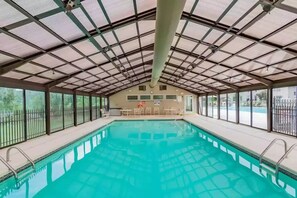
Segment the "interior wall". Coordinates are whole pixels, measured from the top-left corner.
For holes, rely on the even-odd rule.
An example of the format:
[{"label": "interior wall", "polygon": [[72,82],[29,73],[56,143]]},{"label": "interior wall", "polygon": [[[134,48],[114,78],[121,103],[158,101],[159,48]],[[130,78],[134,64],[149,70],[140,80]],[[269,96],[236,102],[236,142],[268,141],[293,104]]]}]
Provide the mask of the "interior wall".
[{"label": "interior wall", "polygon": [[[127,89],[110,96],[110,108],[126,108],[130,109],[137,108],[137,105],[141,102],[139,101],[128,101],[127,98],[128,95],[151,95],[151,99],[154,95],[164,95],[164,99],[166,94],[167,95],[175,95],[180,96],[181,100],[182,101],[174,100],[160,100],[160,105],[154,105],[154,100],[146,101],[144,107],[153,107],[157,106],[160,108],[161,112],[162,113],[164,109],[169,108],[173,108],[178,109],[182,111],[184,111],[185,107],[184,103],[184,99],[186,95],[190,95],[193,96],[193,112],[197,113],[196,112],[197,108],[196,106],[197,102],[196,103],[197,98],[196,95],[185,90],[176,87],[161,83],[158,83],[154,88],[150,88],[149,86],[149,82],[141,84],[140,85],[146,85],[146,91],[139,91],[139,85],[135,86],[131,88]],[[164,91],[160,91],[159,89],[159,85],[166,85],[168,90]]]}]

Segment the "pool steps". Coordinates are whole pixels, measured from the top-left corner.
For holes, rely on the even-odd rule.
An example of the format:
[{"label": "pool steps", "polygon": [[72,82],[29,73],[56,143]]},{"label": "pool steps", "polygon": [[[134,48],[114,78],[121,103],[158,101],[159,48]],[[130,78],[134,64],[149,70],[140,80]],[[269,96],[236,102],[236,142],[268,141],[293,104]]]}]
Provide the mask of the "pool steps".
[{"label": "pool steps", "polygon": [[[16,179],[18,180],[20,175],[17,172],[9,163],[10,159],[10,154],[11,150],[15,149],[16,150],[27,159],[30,163],[33,169],[34,172],[35,170],[35,164],[33,160],[21,149],[17,147],[11,147],[7,150],[6,155],[6,160],[4,159],[0,156],[0,160],[13,174],[15,178]],[[22,175],[26,175],[29,173],[24,173],[26,174],[22,174]]]},{"label": "pool steps", "polygon": [[[297,144],[293,144],[288,150],[287,142],[286,141],[282,139],[276,138],[267,146],[261,154],[259,160],[259,162],[260,172],[262,168],[263,168],[269,172],[273,174],[277,177],[278,177],[279,169],[279,167],[285,158],[289,157],[288,156],[295,147],[297,147]],[[264,163],[263,160],[264,156],[266,153],[276,142],[282,142],[284,145],[284,153],[280,159],[279,159],[275,165],[275,168]]]}]

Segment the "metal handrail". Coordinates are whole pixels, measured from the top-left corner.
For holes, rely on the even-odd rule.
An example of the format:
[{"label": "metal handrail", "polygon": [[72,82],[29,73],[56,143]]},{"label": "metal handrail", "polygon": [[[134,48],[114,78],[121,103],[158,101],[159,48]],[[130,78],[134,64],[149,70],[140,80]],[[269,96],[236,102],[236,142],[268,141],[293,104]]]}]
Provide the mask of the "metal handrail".
[{"label": "metal handrail", "polygon": [[287,142],[285,140],[276,138],[276,139],[273,140],[265,149],[261,154],[259,160],[259,164],[263,163],[262,162],[262,158],[263,160],[264,155],[269,149],[270,148],[271,148],[274,143],[278,141],[282,141],[284,144],[285,154],[287,151]]},{"label": "metal handrail", "polygon": [[35,170],[35,164],[31,158],[21,149],[17,147],[11,147],[7,150],[6,155],[6,161],[8,162],[10,159],[10,155],[9,155],[11,150],[14,149],[18,150],[31,164],[34,170]]},{"label": "metal handrail", "polygon": [[16,179],[18,178],[18,175],[15,169],[6,161],[5,162],[5,158],[4,160],[0,155],[0,160],[13,174]]},{"label": "metal handrail", "polygon": [[294,149],[297,145],[297,144],[293,144],[289,149],[281,158],[277,163],[276,166],[276,175],[278,173],[280,164],[282,163],[285,158],[289,155],[292,150],[294,150]]}]

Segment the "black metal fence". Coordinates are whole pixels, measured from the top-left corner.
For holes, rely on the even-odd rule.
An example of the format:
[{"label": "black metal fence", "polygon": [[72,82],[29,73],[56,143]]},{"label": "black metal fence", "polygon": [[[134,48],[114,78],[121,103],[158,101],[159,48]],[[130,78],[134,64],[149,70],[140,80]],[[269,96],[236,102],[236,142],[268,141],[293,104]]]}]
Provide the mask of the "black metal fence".
[{"label": "black metal fence", "polygon": [[273,130],[277,132],[297,137],[297,100],[295,99],[280,99],[274,98],[273,103]]},{"label": "black metal fence", "polygon": [[[44,110],[27,110],[26,115],[27,121],[25,122],[25,113],[21,110],[17,110],[15,111],[6,111],[0,112],[0,148],[3,147],[21,142],[27,139],[31,139],[45,134],[45,114]],[[25,125],[26,123],[26,131],[25,129]]]}]

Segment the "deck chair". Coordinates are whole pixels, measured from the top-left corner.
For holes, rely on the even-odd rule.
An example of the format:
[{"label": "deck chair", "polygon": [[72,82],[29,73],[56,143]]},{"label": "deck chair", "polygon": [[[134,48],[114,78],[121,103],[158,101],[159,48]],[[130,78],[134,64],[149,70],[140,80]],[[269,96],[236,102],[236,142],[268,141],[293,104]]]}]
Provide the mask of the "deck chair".
[{"label": "deck chair", "polygon": [[159,115],[160,114],[160,110],[159,107],[154,107],[153,110],[153,114],[155,115]]},{"label": "deck chair", "polygon": [[145,114],[147,115],[151,115],[151,107],[146,107],[145,110]]},{"label": "deck chair", "polygon": [[106,117],[106,118],[110,116],[110,115],[111,114],[104,109],[99,110],[101,111],[102,117]]}]

